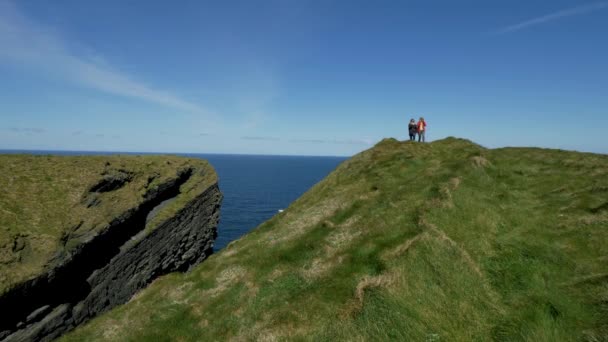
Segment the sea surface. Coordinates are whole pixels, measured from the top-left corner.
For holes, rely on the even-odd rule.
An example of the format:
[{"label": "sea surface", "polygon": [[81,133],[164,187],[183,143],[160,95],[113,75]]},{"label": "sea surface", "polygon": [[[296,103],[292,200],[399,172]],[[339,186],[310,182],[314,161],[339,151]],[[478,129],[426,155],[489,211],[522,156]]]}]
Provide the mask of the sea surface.
[{"label": "sea surface", "polygon": [[[287,207],[315,184],[321,180],[340,164],[346,157],[273,156],[255,155],[200,154],[177,154],[185,156],[207,159],[214,167],[219,177],[219,187],[224,196],[221,208],[221,214],[217,237],[214,248],[217,252],[229,243],[245,234]],[[100,155],[115,154],[111,152],[34,151],[0,150],[1,153],[55,154],[60,155]],[[147,153],[135,153],[115,152],[122,154],[149,154]]]},{"label": "sea surface", "polygon": [[321,180],[347,158],[340,157],[265,156],[255,155],[207,155],[191,154],[187,156],[205,158],[213,165],[220,179],[219,185],[224,197],[221,208],[221,217],[215,247],[215,251],[220,249],[278,213],[279,210],[287,208],[290,204],[315,184]]}]

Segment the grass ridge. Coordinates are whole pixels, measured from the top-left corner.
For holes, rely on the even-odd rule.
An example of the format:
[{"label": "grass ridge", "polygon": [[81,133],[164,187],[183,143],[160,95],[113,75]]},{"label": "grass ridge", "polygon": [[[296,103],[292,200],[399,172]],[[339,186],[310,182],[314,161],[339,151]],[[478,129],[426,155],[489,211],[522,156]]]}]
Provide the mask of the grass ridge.
[{"label": "grass ridge", "polygon": [[437,341],[445,340],[548,341],[603,341],[608,334],[608,265],[608,211],[595,209],[608,204],[608,156],[536,148],[488,149],[464,139],[450,138],[425,144],[386,139],[346,161],[286,209],[212,257],[188,274],[166,276],[139,294],[131,302],[108,313],[64,337],[64,341],[97,340],[304,340],[309,341],[394,340]]}]

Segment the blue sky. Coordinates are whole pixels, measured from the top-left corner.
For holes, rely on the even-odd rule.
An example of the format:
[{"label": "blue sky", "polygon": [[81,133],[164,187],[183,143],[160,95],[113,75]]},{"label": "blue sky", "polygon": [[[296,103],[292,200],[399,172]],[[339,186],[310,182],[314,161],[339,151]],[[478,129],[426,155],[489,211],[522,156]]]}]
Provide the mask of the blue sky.
[{"label": "blue sky", "polygon": [[0,148],[161,152],[196,152],[310,155],[350,155],[368,148],[384,137],[407,138],[407,120],[424,116],[429,124],[428,138],[437,139],[449,136],[465,137],[488,147],[515,146],[538,146],[608,153],[608,2],[556,1],[357,1],[274,0],[270,1],[92,1],[0,0]]}]

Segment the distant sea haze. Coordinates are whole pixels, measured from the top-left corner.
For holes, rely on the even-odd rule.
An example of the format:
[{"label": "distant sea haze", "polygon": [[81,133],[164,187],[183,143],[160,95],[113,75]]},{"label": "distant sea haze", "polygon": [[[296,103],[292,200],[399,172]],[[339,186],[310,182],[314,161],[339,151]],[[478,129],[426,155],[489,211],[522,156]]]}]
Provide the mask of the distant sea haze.
[{"label": "distant sea haze", "polygon": [[[281,156],[259,155],[200,154],[177,154],[182,156],[206,159],[212,164],[218,174],[220,181],[220,189],[224,196],[221,208],[221,216],[214,250],[220,250],[233,240],[237,239],[285,208],[315,184],[321,180],[340,164],[346,157]],[[0,150],[0,153],[14,153],[68,155],[149,154],[147,153],[58,151],[28,150]]]}]

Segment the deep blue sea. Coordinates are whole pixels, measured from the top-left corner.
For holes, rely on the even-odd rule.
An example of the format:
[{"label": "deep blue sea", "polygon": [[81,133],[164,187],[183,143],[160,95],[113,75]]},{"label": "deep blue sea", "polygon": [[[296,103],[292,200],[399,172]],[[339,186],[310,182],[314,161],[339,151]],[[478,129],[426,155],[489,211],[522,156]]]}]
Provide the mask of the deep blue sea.
[{"label": "deep blue sea", "polygon": [[278,209],[283,209],[336,168],[346,158],[338,157],[265,156],[241,155],[197,155],[193,154],[188,156],[205,158],[215,167],[220,179],[219,185],[224,197],[221,209],[221,216],[215,248],[220,249],[278,213]]},{"label": "deep blue sea", "polygon": [[[336,168],[346,157],[338,157],[278,156],[248,155],[198,154],[178,154],[181,155],[207,159],[216,170],[220,179],[219,185],[224,197],[221,208],[221,215],[217,238],[214,249],[219,250],[223,248],[230,242],[245,234],[283,209]],[[0,150],[0,153],[20,153],[70,155],[115,154],[111,152],[32,151],[6,151]],[[122,154],[132,153],[116,152]]]}]

